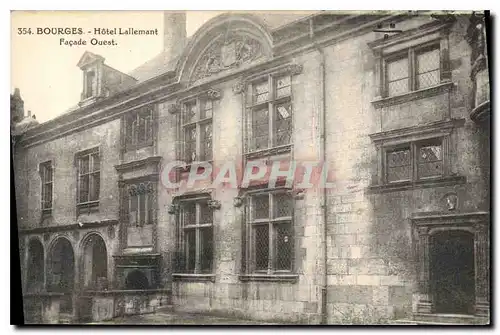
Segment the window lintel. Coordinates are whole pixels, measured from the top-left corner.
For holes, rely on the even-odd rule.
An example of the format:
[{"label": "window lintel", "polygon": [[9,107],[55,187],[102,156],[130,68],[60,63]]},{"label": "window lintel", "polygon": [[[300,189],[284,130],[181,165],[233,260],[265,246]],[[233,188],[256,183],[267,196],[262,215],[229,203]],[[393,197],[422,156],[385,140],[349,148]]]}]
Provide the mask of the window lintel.
[{"label": "window lintel", "polygon": [[451,134],[453,129],[463,126],[465,122],[465,119],[455,119],[440,121],[428,124],[392,130],[371,134],[369,135],[372,141],[378,146],[386,147],[387,146],[393,146],[407,142],[411,142],[434,138],[443,137]]}]

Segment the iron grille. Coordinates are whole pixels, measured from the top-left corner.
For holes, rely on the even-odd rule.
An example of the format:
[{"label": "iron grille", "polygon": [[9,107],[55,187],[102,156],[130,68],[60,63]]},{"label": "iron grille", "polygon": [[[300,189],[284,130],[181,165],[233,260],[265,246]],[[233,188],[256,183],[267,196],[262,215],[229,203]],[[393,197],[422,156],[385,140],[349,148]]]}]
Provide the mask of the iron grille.
[{"label": "iron grille", "polygon": [[255,270],[268,270],[269,250],[269,227],[266,223],[265,225],[254,225],[253,229],[254,231],[254,235],[255,243],[254,241],[255,249],[254,247],[255,253]]},{"label": "iron grille", "polygon": [[293,202],[291,196],[287,194],[281,193],[280,194],[276,194],[273,196],[274,202],[273,206],[274,212],[274,218],[288,217],[292,216],[293,208]]},{"label": "iron grille", "polygon": [[274,268],[277,270],[291,270],[292,268],[293,241],[292,234],[291,225],[290,221],[285,223],[279,223],[274,225],[275,229],[275,252],[274,250],[275,257]]},{"label": "iron grille", "polygon": [[266,193],[265,195],[258,195],[253,197],[253,219],[264,219],[269,218],[269,197]]}]

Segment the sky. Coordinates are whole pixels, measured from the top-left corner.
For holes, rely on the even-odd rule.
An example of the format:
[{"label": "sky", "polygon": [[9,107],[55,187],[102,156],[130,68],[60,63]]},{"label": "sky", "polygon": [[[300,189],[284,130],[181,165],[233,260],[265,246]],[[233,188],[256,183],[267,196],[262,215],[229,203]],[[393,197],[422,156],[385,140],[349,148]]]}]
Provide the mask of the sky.
[{"label": "sky", "polygon": [[[163,14],[159,11],[136,12],[132,11],[81,11],[77,12],[31,11],[18,11],[11,14],[11,93],[18,87],[24,102],[25,112],[31,111],[39,122],[44,122],[62,114],[79,102],[83,80],[82,72],[77,66],[78,61],[86,50],[103,56],[107,65],[125,73],[129,72],[161,52],[163,45]],[[103,38],[115,38],[117,46],[93,46],[88,43],[84,46],[80,45],[74,46],[60,45],[60,37],[70,40],[80,39],[79,35],[40,35],[36,33],[38,27],[80,27],[86,30],[97,28],[111,28],[158,29],[159,36],[108,36]],[[220,13],[215,11],[187,11],[187,35],[191,37],[201,25]],[[19,28],[31,29],[32,35],[19,33]],[[83,38],[90,41],[91,36]]]}]

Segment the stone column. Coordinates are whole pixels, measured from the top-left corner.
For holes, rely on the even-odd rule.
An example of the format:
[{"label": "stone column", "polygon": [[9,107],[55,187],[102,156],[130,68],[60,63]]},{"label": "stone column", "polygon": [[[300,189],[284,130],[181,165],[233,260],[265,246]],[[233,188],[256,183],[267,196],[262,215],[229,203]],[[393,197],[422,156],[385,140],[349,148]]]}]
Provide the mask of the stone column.
[{"label": "stone column", "polygon": [[418,276],[420,298],[417,304],[417,313],[425,313],[427,314],[432,313],[433,306],[432,303],[432,298],[430,290],[430,239],[428,227],[418,227],[417,230],[419,247],[418,245],[419,259],[419,272]]},{"label": "stone column", "polygon": [[489,250],[488,227],[488,223],[486,222],[476,223],[474,241],[475,263],[475,314],[478,316],[489,316],[489,311],[490,307],[489,300],[489,274],[490,266],[488,248]]}]

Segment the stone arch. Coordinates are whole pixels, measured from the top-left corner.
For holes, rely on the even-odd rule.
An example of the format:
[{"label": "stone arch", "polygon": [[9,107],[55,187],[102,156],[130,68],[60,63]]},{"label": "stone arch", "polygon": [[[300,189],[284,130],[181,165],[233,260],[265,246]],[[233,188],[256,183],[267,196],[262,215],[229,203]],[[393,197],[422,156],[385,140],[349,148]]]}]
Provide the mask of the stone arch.
[{"label": "stone arch", "polygon": [[27,291],[40,291],[44,289],[45,263],[45,252],[43,244],[39,238],[33,237],[29,239],[27,249],[27,270],[26,287]]},{"label": "stone arch", "polygon": [[99,290],[107,287],[108,277],[108,256],[107,247],[104,239],[100,233],[96,232],[89,232],[82,240],[79,248],[81,257],[80,268],[80,281],[85,289],[92,289]]},{"label": "stone arch", "polygon": [[68,292],[73,290],[74,286],[75,260],[73,247],[69,239],[63,236],[58,236],[51,242],[47,259],[47,283],[49,291]]},{"label": "stone arch", "polygon": [[[272,57],[272,37],[264,22],[254,15],[250,14],[242,14],[226,13],[213,18],[198,29],[189,42],[178,62],[178,70],[180,81],[191,83],[217,73],[237,67],[245,63]],[[220,52],[223,45],[226,47],[224,52]],[[208,73],[202,73],[205,68]]]}]

